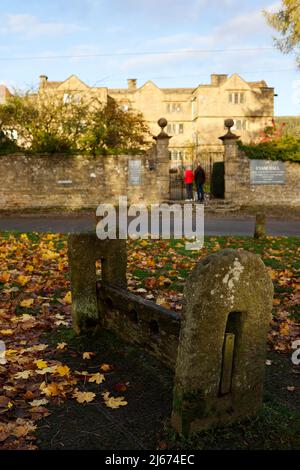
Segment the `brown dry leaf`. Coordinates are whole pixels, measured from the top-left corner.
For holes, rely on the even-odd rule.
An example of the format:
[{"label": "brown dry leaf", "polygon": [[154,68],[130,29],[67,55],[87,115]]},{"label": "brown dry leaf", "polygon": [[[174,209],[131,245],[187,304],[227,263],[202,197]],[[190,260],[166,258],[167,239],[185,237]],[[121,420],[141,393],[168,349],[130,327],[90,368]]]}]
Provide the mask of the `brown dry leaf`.
[{"label": "brown dry leaf", "polygon": [[33,421],[26,420],[18,418],[16,422],[16,426],[12,429],[12,434],[17,437],[23,437],[32,432],[36,430],[37,426],[35,425],[34,425]]},{"label": "brown dry leaf", "polygon": [[28,400],[33,398],[34,396],[33,392],[31,390],[27,390],[25,394],[23,396],[24,400]]},{"label": "brown dry leaf", "polygon": [[105,363],[101,365],[100,368],[103,372],[108,372],[112,370],[112,366],[108,364],[105,364]]},{"label": "brown dry leaf", "polygon": [[47,344],[38,344],[40,345],[35,345],[29,348],[28,348],[25,350],[24,351],[28,352],[41,351],[45,350],[48,346]]},{"label": "brown dry leaf", "polygon": [[46,375],[44,374],[49,373],[51,374],[56,372],[57,366],[51,366],[47,367],[43,369],[36,370],[35,373],[39,375]]},{"label": "brown dry leaf", "polygon": [[64,395],[63,391],[63,387],[61,385],[54,382],[47,384],[44,382],[41,383],[40,388],[41,392],[47,396],[55,396]]},{"label": "brown dry leaf", "polygon": [[78,375],[84,376],[88,376],[90,375],[89,372],[85,371],[75,371],[75,374]]},{"label": "brown dry leaf", "polygon": [[14,378],[17,379],[22,379],[26,380],[31,376],[33,375],[34,371],[30,370],[26,370],[19,372],[15,374],[14,373]]},{"label": "brown dry leaf", "polygon": [[92,359],[90,358],[96,354],[92,352],[84,352],[82,356],[83,358],[83,359],[87,360]]},{"label": "brown dry leaf", "polygon": [[49,402],[48,400],[44,398],[45,399],[35,400],[31,401],[33,402],[29,402],[29,404],[33,407],[38,407],[48,404]]},{"label": "brown dry leaf", "polygon": [[0,282],[2,283],[6,283],[8,282],[10,278],[10,274],[6,272],[4,272],[0,274]]},{"label": "brown dry leaf", "polygon": [[116,409],[122,406],[126,406],[128,403],[125,399],[124,397],[111,397],[109,392],[105,392],[101,394],[103,395],[102,396],[106,406],[113,409]]},{"label": "brown dry leaf", "polygon": [[7,397],[3,395],[1,395],[0,398],[0,408],[7,408],[10,402],[10,399]]},{"label": "brown dry leaf", "polygon": [[94,400],[96,394],[91,392],[81,392],[77,389],[75,389],[72,396],[75,398],[78,403],[84,403],[84,402],[88,403]]}]

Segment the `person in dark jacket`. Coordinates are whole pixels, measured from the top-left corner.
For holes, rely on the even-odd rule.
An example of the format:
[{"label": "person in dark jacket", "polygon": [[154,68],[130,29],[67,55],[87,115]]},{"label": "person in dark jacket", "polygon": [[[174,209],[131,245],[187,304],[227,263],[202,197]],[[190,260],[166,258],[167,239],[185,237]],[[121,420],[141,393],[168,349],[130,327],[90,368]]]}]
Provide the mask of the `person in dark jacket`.
[{"label": "person in dark jacket", "polygon": [[206,180],[206,175],[204,170],[200,163],[198,163],[198,165],[194,173],[194,178],[197,190],[198,200],[199,201],[203,202],[204,200],[204,193],[203,186]]}]

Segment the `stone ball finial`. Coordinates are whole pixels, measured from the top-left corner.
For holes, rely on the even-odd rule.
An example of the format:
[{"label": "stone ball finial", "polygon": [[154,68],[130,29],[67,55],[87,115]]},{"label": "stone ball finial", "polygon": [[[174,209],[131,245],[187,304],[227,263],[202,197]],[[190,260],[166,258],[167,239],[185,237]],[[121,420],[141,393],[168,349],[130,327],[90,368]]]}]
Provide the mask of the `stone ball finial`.
[{"label": "stone ball finial", "polygon": [[223,141],[223,142],[231,140],[231,141],[238,140],[240,137],[231,132],[231,129],[234,125],[234,120],[231,118],[224,120],[224,124],[227,129],[227,133],[219,138],[219,139]]},{"label": "stone ball finial", "polygon": [[227,127],[230,132],[231,127],[235,126],[234,125],[234,120],[232,119],[226,119],[224,122],[226,129]]},{"label": "stone ball finial", "polygon": [[159,126],[159,128],[160,126],[162,130],[166,127],[168,123],[166,119],[164,118],[160,118],[157,122]]}]

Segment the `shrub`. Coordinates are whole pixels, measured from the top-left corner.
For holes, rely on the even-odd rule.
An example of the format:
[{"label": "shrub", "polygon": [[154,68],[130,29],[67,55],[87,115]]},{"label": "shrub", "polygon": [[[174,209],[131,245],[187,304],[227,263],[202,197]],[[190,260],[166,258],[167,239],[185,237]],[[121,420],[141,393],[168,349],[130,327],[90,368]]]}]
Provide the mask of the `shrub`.
[{"label": "shrub", "polygon": [[257,144],[251,144],[247,145],[240,142],[238,144],[240,149],[245,152],[246,156],[251,159],[258,159],[275,160],[300,162],[300,137],[296,137],[288,135],[278,138],[278,139],[265,142],[261,142]]},{"label": "shrub", "polygon": [[211,178],[211,192],[214,197],[219,198],[224,198],[225,189],[224,182],[224,162],[215,162],[213,165],[212,173]]}]

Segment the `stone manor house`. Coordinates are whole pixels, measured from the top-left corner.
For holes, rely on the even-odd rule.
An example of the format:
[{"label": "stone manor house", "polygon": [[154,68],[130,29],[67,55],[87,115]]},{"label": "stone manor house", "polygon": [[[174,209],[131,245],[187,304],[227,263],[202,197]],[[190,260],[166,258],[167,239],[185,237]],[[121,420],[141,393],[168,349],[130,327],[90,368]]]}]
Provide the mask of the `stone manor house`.
[{"label": "stone manor house", "polygon": [[167,133],[172,136],[170,146],[172,165],[176,167],[185,162],[190,162],[194,156],[206,153],[218,155],[222,152],[223,146],[218,138],[222,129],[226,118],[233,118],[235,122],[234,130],[239,134],[244,142],[254,141],[257,137],[257,132],[270,124],[274,114],[274,88],[268,87],[265,81],[247,82],[238,75],[212,74],[210,84],[201,84],[195,88],[160,88],[150,80],[139,87],[136,79],[129,79],[127,88],[112,89],[105,87],[90,87],[73,74],[64,81],[49,81],[46,75],[40,76],[39,93],[61,94],[63,101],[74,100],[80,100],[85,96],[96,97],[105,104],[109,96],[115,99],[124,110],[132,108],[142,112],[154,136],[157,132],[157,120],[161,117],[165,117],[168,121]]}]

